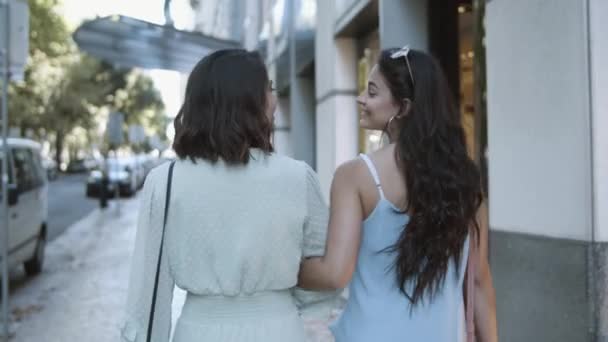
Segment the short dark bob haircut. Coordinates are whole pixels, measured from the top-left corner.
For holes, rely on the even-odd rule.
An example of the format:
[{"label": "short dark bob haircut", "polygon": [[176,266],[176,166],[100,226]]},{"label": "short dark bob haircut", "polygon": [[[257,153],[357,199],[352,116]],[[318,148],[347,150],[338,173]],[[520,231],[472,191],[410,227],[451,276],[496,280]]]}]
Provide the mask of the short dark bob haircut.
[{"label": "short dark bob haircut", "polygon": [[184,102],[174,122],[175,134],[173,148],[180,159],[202,159],[214,162],[221,160],[229,164],[247,164],[250,158],[250,148],[257,148],[267,153],[273,152],[271,137],[273,128],[271,120],[266,116],[267,102],[267,92],[270,86],[266,67],[259,53],[238,49],[227,49],[215,52],[205,57],[195,66],[188,79]]}]

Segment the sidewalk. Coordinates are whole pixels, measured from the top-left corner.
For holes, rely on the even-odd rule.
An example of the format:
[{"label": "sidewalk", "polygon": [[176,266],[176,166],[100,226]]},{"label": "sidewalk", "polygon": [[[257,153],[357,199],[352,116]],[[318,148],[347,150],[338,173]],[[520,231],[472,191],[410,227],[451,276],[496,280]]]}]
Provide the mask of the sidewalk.
[{"label": "sidewalk", "polygon": [[[47,246],[45,268],[40,276],[25,280],[23,285],[11,292],[11,307],[12,315],[11,330],[15,333],[10,341],[23,342],[54,342],[77,341],[97,342],[118,341],[120,321],[126,299],[129,275],[130,261],[136,229],[137,211],[138,203],[137,199],[121,200],[120,217],[112,205],[104,212],[96,210],[84,219],[70,227],[65,233]],[[305,322],[310,341],[319,342],[333,341],[327,327],[327,322],[311,319]],[[176,289],[173,306],[173,322],[178,318],[185,297],[183,291]]]}]

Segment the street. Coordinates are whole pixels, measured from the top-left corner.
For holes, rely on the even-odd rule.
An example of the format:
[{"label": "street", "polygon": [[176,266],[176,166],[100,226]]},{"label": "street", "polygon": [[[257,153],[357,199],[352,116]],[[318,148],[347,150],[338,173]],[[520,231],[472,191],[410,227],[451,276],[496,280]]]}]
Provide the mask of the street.
[{"label": "street", "polygon": [[88,214],[99,205],[97,200],[85,197],[85,185],[87,174],[60,174],[58,178],[54,181],[49,182],[48,205],[48,217],[49,241],[53,240],[63,232],[68,227]]}]

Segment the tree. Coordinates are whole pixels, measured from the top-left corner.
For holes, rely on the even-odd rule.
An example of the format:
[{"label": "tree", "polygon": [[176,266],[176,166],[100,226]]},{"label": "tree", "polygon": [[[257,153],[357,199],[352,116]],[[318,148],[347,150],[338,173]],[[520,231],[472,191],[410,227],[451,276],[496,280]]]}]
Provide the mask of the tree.
[{"label": "tree", "polygon": [[74,52],[74,45],[71,39],[71,33],[65,21],[56,11],[56,10],[61,1],[57,0],[29,0],[30,24],[30,30],[29,34],[30,40],[30,55],[40,52],[44,53],[47,57],[52,58],[60,57],[70,53]]},{"label": "tree", "polygon": [[75,46],[71,40],[69,31],[63,19],[55,10],[59,0],[29,0],[30,15],[29,48],[29,57],[24,73],[24,82],[14,83],[9,87],[9,125],[21,128],[22,133],[28,128],[33,128],[35,132],[41,127],[40,118],[44,115],[52,90],[60,80],[63,75],[63,66],[66,62],[66,57],[76,52]]},{"label": "tree", "polygon": [[66,139],[72,135],[78,135],[69,140],[88,143],[100,139],[97,129],[101,122],[99,114],[105,112],[116,110],[126,113],[126,124],[142,124],[150,134],[155,133],[164,136],[165,121],[163,104],[159,93],[154,87],[152,80],[140,72],[116,67],[79,52],[71,37],[71,33],[62,17],[56,11],[60,0],[30,0],[30,57],[27,63],[23,82],[12,84],[9,88],[9,126],[20,127],[22,135],[31,129],[35,134],[35,138],[52,140],[55,148],[55,159],[60,165]]},{"label": "tree", "polygon": [[98,109],[99,104],[103,103],[104,93],[100,91],[100,86],[95,82],[98,72],[98,62],[92,58],[76,55],[74,60],[65,65],[63,76],[53,89],[44,118],[41,121],[47,129],[55,134],[55,143],[56,161],[60,162],[66,136],[71,133],[74,128],[81,127],[87,130],[94,128],[95,121],[94,116]]},{"label": "tree", "polygon": [[153,80],[136,69],[127,75],[127,82],[125,87],[117,91],[115,96],[113,106],[116,110],[125,114],[125,121],[126,125],[142,125],[146,131],[148,135],[155,134],[163,138],[166,138],[165,130],[166,124],[165,108],[160,93],[154,86]]}]

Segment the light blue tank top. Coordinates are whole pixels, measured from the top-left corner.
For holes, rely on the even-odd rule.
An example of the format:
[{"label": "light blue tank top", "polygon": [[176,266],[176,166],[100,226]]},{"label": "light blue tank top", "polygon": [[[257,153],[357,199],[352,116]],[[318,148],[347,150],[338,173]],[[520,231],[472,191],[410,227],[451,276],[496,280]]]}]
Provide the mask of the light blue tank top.
[{"label": "light blue tank top", "polygon": [[[392,267],[396,258],[396,253],[383,252],[386,248],[395,244],[410,217],[401,211],[385,198],[376,169],[369,157],[362,154],[361,157],[367,165],[379,191],[380,199],[373,211],[363,223],[361,243],[356,268],[349,286],[349,297],[342,315],[330,328],[337,342],[429,341],[438,342],[455,342],[465,341],[466,334],[464,314],[463,285],[469,243],[467,238],[462,255],[458,275],[454,263],[450,261],[445,280],[431,302],[427,297],[411,310],[409,301],[400,291],[397,284],[395,271]],[[406,286],[407,293],[412,293],[413,283],[409,282]]]}]

